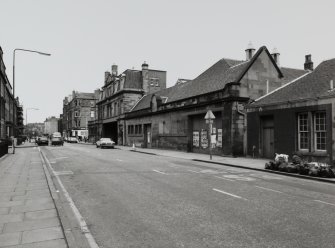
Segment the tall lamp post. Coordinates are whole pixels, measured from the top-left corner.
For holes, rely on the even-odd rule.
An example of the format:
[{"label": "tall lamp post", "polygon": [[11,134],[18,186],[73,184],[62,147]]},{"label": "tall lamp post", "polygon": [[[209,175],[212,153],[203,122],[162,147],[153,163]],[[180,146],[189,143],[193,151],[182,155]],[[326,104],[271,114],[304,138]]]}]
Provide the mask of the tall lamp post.
[{"label": "tall lamp post", "polygon": [[15,153],[14,141],[15,123],[15,88],[15,59],[16,51],[21,51],[33,53],[37,53],[37,54],[46,56],[50,56],[51,54],[38,51],[25,49],[17,48],[13,50],[13,128],[12,132],[13,140],[13,153]]},{"label": "tall lamp post", "polygon": [[40,110],[37,108],[26,108],[26,127],[28,123],[28,117],[27,119],[28,114],[27,116],[28,110]]}]

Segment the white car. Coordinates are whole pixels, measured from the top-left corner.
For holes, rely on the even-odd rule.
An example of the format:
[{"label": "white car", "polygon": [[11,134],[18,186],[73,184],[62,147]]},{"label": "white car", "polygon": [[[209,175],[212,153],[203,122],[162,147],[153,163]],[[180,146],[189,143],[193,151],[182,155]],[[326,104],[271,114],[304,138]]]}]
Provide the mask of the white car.
[{"label": "white car", "polygon": [[104,148],[114,148],[115,144],[116,143],[109,138],[102,138],[96,142],[96,146],[97,148],[100,147],[101,149]]}]

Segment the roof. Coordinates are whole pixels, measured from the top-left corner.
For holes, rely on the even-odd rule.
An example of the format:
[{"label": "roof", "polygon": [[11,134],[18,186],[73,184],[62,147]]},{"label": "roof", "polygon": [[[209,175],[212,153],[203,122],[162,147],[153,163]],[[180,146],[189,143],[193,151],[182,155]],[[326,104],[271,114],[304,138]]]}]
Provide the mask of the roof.
[{"label": "roof", "polygon": [[281,79],[285,82],[290,81],[298,76],[302,75],[305,71],[296,69],[284,68],[283,71],[279,68],[265,46],[262,46],[252,58],[251,60],[245,61],[224,58],[220,60],[194,79],[181,84],[177,84],[169,88],[144,96],[131,111],[135,111],[150,107],[150,102],[153,94],[163,97],[167,97],[166,103],[172,102],[196,96],[224,89],[227,83],[239,82],[261,53],[265,51],[276,68]]},{"label": "roof", "polygon": [[330,90],[330,80],[334,80],[332,81],[335,82],[335,59],[331,59],[322,62],[316,67],[314,71],[306,73],[299,78],[294,80],[280,88],[260,98],[250,105],[252,107],[277,104],[292,101],[306,100],[309,99],[326,97],[331,96],[335,96],[335,90]]},{"label": "roof", "polygon": [[80,92],[76,92],[75,95],[76,98],[87,99],[94,99],[95,97],[94,93],[88,93]]}]

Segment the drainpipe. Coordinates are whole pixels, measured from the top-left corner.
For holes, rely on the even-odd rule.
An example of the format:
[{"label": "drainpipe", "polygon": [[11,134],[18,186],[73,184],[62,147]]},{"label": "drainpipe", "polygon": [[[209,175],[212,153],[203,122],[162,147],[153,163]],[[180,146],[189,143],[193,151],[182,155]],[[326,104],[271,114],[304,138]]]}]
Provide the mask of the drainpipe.
[{"label": "drainpipe", "polygon": [[246,157],[247,153],[247,131],[246,133],[247,127],[247,113],[245,113],[239,110],[238,106],[238,102],[236,102],[236,109],[239,114],[243,115],[244,119],[244,125],[243,142],[243,148],[244,154]]}]

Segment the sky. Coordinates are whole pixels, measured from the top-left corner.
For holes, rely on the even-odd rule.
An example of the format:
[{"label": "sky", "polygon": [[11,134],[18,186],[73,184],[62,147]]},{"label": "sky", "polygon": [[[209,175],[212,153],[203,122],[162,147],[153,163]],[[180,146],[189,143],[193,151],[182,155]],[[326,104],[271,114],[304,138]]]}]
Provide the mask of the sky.
[{"label": "sky", "polygon": [[335,1],[331,0],[282,0],[278,1],[262,0],[165,0],[30,0],[0,0],[0,42],[4,55],[4,61],[8,78],[12,84],[13,50],[19,48],[51,53],[51,57],[25,52],[17,51],[15,65],[15,95],[20,97],[25,113],[27,108],[38,108],[38,110],[28,109],[28,122],[43,122],[49,115],[58,117],[62,113],[63,99],[74,91],[91,92],[103,86],[104,72],[111,71],[111,65],[116,64],[120,73],[127,69],[139,69],[145,60],[151,69],[167,71],[167,87],[173,86],[178,78],[193,79],[220,59],[225,58],[244,60],[246,46],[251,41],[256,49],[264,45],[271,51],[275,46],[280,53],[280,62],[282,66],[302,69],[306,54],[311,54],[315,67],[325,59],[335,58],[335,46],[334,17]]}]

